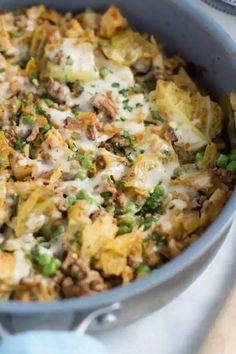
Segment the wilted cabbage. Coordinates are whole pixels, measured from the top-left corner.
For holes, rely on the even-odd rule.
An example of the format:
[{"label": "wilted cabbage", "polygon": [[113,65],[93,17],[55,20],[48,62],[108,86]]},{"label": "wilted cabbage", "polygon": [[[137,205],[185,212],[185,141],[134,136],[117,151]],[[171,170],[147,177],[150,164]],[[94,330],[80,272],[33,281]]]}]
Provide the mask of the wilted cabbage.
[{"label": "wilted cabbage", "polygon": [[206,168],[212,168],[216,167],[217,160],[218,154],[217,148],[216,144],[212,143],[211,143],[206,147],[203,158],[199,163],[200,166]]},{"label": "wilted cabbage", "polygon": [[103,15],[101,19],[100,30],[101,35],[107,38],[110,38],[116,34],[118,30],[122,28],[126,28],[128,25],[127,21],[121,14],[119,9],[114,6],[111,6]]},{"label": "wilted cabbage", "polygon": [[[56,208],[52,200],[48,198],[48,191],[41,187],[37,187],[29,196],[26,200],[22,201],[18,204],[16,220],[14,228],[15,233],[17,238],[24,234],[28,232],[37,232],[47,220],[46,218],[50,212],[55,211]],[[30,217],[34,218],[36,222],[29,222]],[[41,217],[41,219],[38,218]]]},{"label": "wilted cabbage", "polygon": [[156,89],[156,105],[161,115],[168,120],[171,127],[173,128],[178,139],[178,144],[184,146],[186,150],[193,151],[197,150],[203,147],[221,132],[222,126],[222,113],[220,107],[215,103],[211,101],[209,97],[201,96],[198,92],[192,94],[189,92],[178,88],[176,83],[159,80]]},{"label": "wilted cabbage", "polygon": [[236,91],[232,91],[232,92],[229,97],[226,94],[222,95],[221,100],[221,105],[225,115],[225,117],[227,120],[227,129],[230,142],[232,148],[236,148]]},{"label": "wilted cabbage", "polygon": [[139,33],[133,31],[128,29],[112,37],[111,42],[106,42],[102,45],[102,49],[105,55],[109,58],[120,64],[130,66],[142,57],[147,58],[153,58],[158,53],[158,49],[155,43],[152,43]]},{"label": "wilted cabbage", "polygon": [[86,226],[83,231],[82,236],[82,243],[81,254],[90,258],[92,257],[99,258],[100,252],[105,247],[108,242],[114,238],[117,232],[118,228],[114,221],[112,213],[103,213],[98,216],[94,223]]},{"label": "wilted cabbage", "polygon": [[93,51],[93,47],[90,43],[86,42],[82,43],[78,43],[72,38],[67,38],[59,45],[49,45],[45,47],[46,68],[44,72],[44,76],[48,76],[61,81],[66,82],[74,82],[79,80],[83,81],[94,80],[99,78],[99,74],[95,64],[94,56]]}]

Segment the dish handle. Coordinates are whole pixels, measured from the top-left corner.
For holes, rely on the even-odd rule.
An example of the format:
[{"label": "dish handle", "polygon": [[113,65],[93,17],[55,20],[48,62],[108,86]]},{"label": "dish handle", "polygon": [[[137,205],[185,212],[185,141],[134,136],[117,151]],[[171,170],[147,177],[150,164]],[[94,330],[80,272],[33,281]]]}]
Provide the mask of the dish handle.
[{"label": "dish handle", "polygon": [[121,307],[121,303],[116,303],[99,309],[92,312],[86,317],[81,322],[74,331],[59,331],[41,330],[24,332],[12,335],[0,324],[0,336],[2,340],[0,343],[0,354],[37,354],[41,353],[50,354],[83,354],[87,353],[92,354],[108,354],[108,352],[103,344],[90,335],[85,334],[93,322],[96,321],[101,324],[101,326],[112,324],[117,321],[117,313]]}]

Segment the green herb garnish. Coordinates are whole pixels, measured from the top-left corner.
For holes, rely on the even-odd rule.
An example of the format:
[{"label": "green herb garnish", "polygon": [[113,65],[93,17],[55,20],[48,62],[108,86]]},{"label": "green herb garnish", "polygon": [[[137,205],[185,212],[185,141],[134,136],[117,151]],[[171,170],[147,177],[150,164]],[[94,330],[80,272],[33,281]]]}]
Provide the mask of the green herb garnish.
[{"label": "green herb garnish", "polygon": [[76,196],[78,200],[85,200],[90,204],[96,204],[96,202],[94,198],[86,191],[84,190],[80,190],[77,194]]},{"label": "green herb garnish", "polygon": [[153,225],[151,224],[155,222],[159,219],[153,216],[149,216],[144,218],[141,221],[140,226],[144,226],[144,230],[150,229],[149,228]]},{"label": "green herb garnish", "polygon": [[110,85],[114,88],[119,88],[120,86],[120,84],[116,82],[115,82]]},{"label": "green herb garnish", "polygon": [[160,122],[164,122],[163,118],[161,117],[159,112],[155,110],[151,110],[151,115],[153,119]]},{"label": "green herb garnish", "polygon": [[142,208],[140,212],[141,215],[145,215],[147,213],[151,213],[158,212],[158,211],[162,204],[162,201],[165,195],[165,189],[163,185],[162,184],[158,184],[150,195],[146,202]]},{"label": "green herb garnish", "polygon": [[14,149],[18,151],[22,151],[22,150],[24,147],[26,143],[22,138],[18,137],[18,139],[17,137],[14,145]]}]

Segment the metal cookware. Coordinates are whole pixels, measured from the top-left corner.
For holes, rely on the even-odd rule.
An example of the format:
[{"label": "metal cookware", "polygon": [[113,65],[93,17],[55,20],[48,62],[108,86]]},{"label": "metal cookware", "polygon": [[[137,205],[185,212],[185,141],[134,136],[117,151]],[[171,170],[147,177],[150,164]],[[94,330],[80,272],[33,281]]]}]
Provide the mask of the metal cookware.
[{"label": "metal cookware", "polygon": [[[186,287],[190,285],[209,263],[223,242],[233,218],[233,214],[236,209],[236,190],[218,218],[204,233],[201,238],[178,257],[160,268],[152,272],[150,276],[126,286],[115,288],[99,295],[89,297],[69,299],[52,303],[21,303],[17,301],[5,302],[0,302],[0,322],[7,331],[14,332],[36,329],[70,329],[75,328],[80,324],[86,326],[90,325],[90,329],[94,331],[107,329],[115,325],[123,325],[135,320],[160,308],[179,295]],[[222,91],[228,92],[236,87],[236,46],[226,33],[211,19],[200,10],[192,0],[127,0],[98,0],[66,0],[41,0],[37,1],[27,0],[0,0],[0,10],[10,9],[43,3],[48,6],[57,8],[64,11],[74,11],[78,12],[87,7],[94,8],[102,11],[113,3],[120,8],[137,30],[151,33],[156,35],[158,40],[164,43],[166,50],[170,52],[179,52],[189,61],[202,67],[202,79],[206,88],[216,97]]]}]

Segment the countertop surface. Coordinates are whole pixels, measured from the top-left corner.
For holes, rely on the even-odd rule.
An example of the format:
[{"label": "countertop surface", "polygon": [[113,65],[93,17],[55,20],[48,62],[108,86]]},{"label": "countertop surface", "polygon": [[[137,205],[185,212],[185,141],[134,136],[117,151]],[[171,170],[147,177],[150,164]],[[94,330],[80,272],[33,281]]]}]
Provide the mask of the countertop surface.
[{"label": "countertop surface", "polygon": [[[236,245],[236,219],[233,228],[217,255],[205,271],[194,283],[194,284],[175,300],[171,303],[159,311],[122,329],[112,331],[107,334],[101,335],[98,337],[107,347],[110,354],[197,354],[200,346],[216,317],[230,290],[236,279],[236,259],[235,255]],[[222,13],[212,8],[198,0],[191,0],[195,2],[218,21],[236,42],[236,18]]]}]

